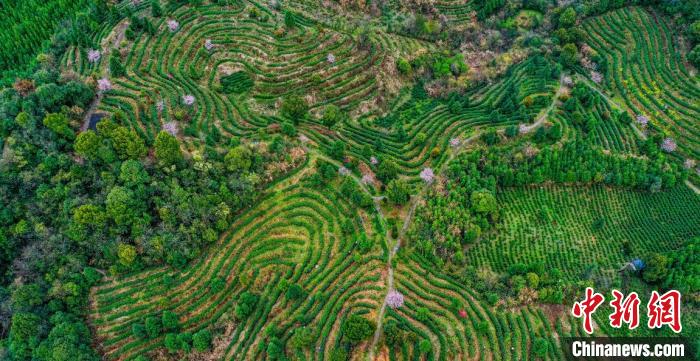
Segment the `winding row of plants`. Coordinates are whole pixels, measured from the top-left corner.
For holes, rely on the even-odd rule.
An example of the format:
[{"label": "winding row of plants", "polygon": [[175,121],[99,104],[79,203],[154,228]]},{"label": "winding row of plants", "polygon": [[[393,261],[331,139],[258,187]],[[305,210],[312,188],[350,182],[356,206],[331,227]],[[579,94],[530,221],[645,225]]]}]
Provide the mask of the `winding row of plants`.
[{"label": "winding row of plants", "polygon": [[[268,342],[266,330],[272,324],[280,338],[286,342],[297,328],[312,328],[315,341],[306,352],[315,359],[319,359],[336,348],[340,340],[339,325],[349,312],[372,312],[381,305],[383,259],[381,247],[375,245],[370,252],[360,253],[356,250],[358,234],[375,235],[376,215],[357,209],[333,191],[316,189],[294,178],[278,185],[253,208],[242,215],[218,244],[212,247],[208,254],[181,274],[165,269],[154,269],[108,281],[93,291],[93,320],[106,355],[111,359],[130,359],[163,346],[163,335],[151,338],[137,338],[132,332],[133,327],[149,317],[159,317],[165,311],[174,312],[179,318],[180,331],[195,333],[203,329],[215,330],[222,335],[214,342],[214,352],[226,355],[224,359],[256,358],[266,351],[257,345]],[[241,317],[237,309],[243,301],[245,292],[256,294],[258,299],[249,314]],[[285,287],[301,287],[304,297],[291,300]],[[221,329],[227,323],[234,327]],[[352,230],[348,232],[348,221]]]}]

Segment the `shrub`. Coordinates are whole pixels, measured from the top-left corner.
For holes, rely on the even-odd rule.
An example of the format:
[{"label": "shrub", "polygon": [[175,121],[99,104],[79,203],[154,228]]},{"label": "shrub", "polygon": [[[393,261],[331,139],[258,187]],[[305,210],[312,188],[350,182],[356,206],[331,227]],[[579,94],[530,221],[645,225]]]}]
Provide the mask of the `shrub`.
[{"label": "shrub", "polygon": [[348,317],[343,323],[342,328],[343,335],[350,343],[357,344],[373,335],[377,325],[373,322],[359,315],[353,314]]},{"label": "shrub", "polygon": [[145,319],[145,329],[148,336],[148,337],[152,339],[157,337],[160,335],[162,327],[160,319],[152,316]]},{"label": "shrub", "polygon": [[282,104],[280,110],[282,115],[290,119],[297,126],[302,120],[306,118],[308,111],[308,105],[304,99],[296,95],[292,95],[283,99]]},{"label": "shrub", "polygon": [[390,181],[387,187],[386,194],[388,200],[394,204],[401,205],[405,204],[409,200],[410,196],[410,188],[408,184],[403,180],[395,179]]},{"label": "shrub", "polygon": [[192,338],[194,347],[197,351],[202,352],[209,350],[211,346],[212,340],[212,336],[209,330],[203,329],[194,334]]}]

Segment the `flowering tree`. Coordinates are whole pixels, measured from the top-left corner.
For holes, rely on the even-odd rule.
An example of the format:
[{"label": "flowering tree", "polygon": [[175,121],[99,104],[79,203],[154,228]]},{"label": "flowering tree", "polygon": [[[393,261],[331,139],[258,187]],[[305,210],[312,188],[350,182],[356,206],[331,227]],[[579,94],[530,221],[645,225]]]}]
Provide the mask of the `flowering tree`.
[{"label": "flowering tree", "polygon": [[339,174],[342,176],[346,176],[350,174],[350,170],[347,168],[343,166],[342,165],[339,169]]},{"label": "flowering tree", "polygon": [[165,109],[165,101],[162,99],[156,103],[156,109],[157,109],[159,113],[164,111],[163,110]]},{"label": "flowering tree", "polygon": [[591,77],[592,81],[598,84],[602,82],[603,78],[602,74],[596,71],[591,71]]},{"label": "flowering tree", "polygon": [[87,54],[88,61],[91,63],[96,63],[100,60],[101,56],[101,52],[98,50],[94,49],[90,49]]},{"label": "flowering tree", "polygon": [[393,309],[396,309],[402,307],[404,303],[404,297],[401,293],[394,289],[389,292],[386,298],[386,304]]},{"label": "flowering tree", "polygon": [[370,162],[372,165],[376,165],[380,162],[378,160],[375,156],[371,156],[370,158]]},{"label": "flowering tree", "polygon": [[528,132],[528,126],[526,124],[522,123],[519,126],[519,132],[520,134],[524,134]]},{"label": "flowering tree", "polygon": [[327,62],[332,64],[335,63],[336,59],[334,55],[331,53],[330,52],[327,56]]},{"label": "flowering tree", "polygon": [[182,98],[183,104],[190,106],[194,104],[195,102],[195,97],[192,95],[184,95]]},{"label": "flowering tree", "polygon": [[112,84],[110,80],[106,78],[101,78],[103,79],[99,79],[97,83],[98,89],[100,92],[104,92],[108,91],[112,89]]},{"label": "flowering tree", "polygon": [[209,51],[211,51],[215,46],[212,42],[212,40],[210,39],[206,39],[204,45],[205,48]]},{"label": "flowering tree", "polygon": [[172,19],[167,22],[167,25],[170,31],[173,32],[177,31],[179,29],[180,25],[178,21]]},{"label": "flowering tree", "polygon": [[452,138],[450,141],[450,145],[454,147],[458,147],[461,143],[461,140],[458,138]]},{"label": "flowering tree", "polygon": [[434,180],[435,176],[433,170],[430,168],[425,168],[421,171],[420,176],[420,178],[425,182],[430,185]]},{"label": "flowering tree", "polygon": [[675,151],[677,147],[675,140],[669,137],[667,137],[662,141],[661,148],[662,150],[669,153]]},{"label": "flowering tree", "polygon": [[374,181],[374,177],[370,174],[364,174],[361,180],[362,180],[362,183],[367,184],[372,184]]},{"label": "flowering tree", "polygon": [[302,143],[308,143],[310,140],[306,135],[302,134],[300,134],[298,138]]},{"label": "flowering tree", "polygon": [[684,162],[684,168],[689,169],[691,169],[695,167],[696,163],[696,161],[692,159],[686,159]]},{"label": "flowering tree", "polygon": [[649,122],[649,118],[645,115],[641,114],[638,114],[636,118],[637,123],[641,126],[644,127],[646,127]]},{"label": "flowering tree", "polygon": [[164,124],[163,123],[162,129],[168,133],[173,136],[176,136],[178,132],[178,126],[176,122],[168,122]]}]

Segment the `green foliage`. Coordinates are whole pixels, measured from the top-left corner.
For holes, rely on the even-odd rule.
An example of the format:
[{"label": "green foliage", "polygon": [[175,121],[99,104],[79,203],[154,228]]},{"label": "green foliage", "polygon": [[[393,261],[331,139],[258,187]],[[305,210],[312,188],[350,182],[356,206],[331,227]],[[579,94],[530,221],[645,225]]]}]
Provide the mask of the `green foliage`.
[{"label": "green foliage", "polygon": [[342,327],[343,337],[351,343],[356,344],[370,337],[374,332],[376,328],[376,324],[366,318],[356,314],[352,314],[343,322]]},{"label": "green foliage", "polygon": [[290,340],[292,347],[299,349],[304,349],[309,347],[316,340],[314,332],[311,328],[305,327],[301,327],[295,329]]},{"label": "green foliage", "polygon": [[69,127],[68,122],[68,118],[63,114],[48,114],[43,120],[43,124],[57,134],[67,139],[72,140],[75,136],[74,131]]},{"label": "green foliage", "polygon": [[348,116],[338,107],[334,105],[329,105],[326,109],[321,119],[322,124],[329,128],[330,128],[339,123],[342,123]]},{"label": "green foliage", "polygon": [[162,328],[162,324],[160,318],[152,316],[145,319],[145,328],[147,336],[152,339],[160,336]]},{"label": "green foliage", "polygon": [[533,352],[536,356],[540,358],[544,358],[548,352],[549,344],[547,340],[542,338],[536,338],[533,344]]},{"label": "green foliage", "polygon": [[192,338],[193,345],[196,350],[200,352],[204,352],[210,349],[212,341],[212,336],[210,331],[206,329],[202,329],[194,334]]},{"label": "green foliage", "polygon": [[248,317],[252,312],[260,297],[256,294],[246,291],[240,295],[237,304],[235,308],[235,314],[238,319],[242,320]]},{"label": "green foliage", "polygon": [[180,147],[180,145],[177,139],[165,131],[161,131],[156,138],[154,146],[155,150],[155,156],[163,165],[168,166],[177,164],[182,161],[183,156]]},{"label": "green foliage", "polygon": [[121,58],[117,52],[112,52],[109,59],[109,70],[112,77],[124,77],[126,74],[126,69],[122,62]]},{"label": "green foliage", "polygon": [[578,49],[575,44],[571,43],[567,43],[562,47],[561,56],[560,54],[562,64],[568,66],[572,66],[578,63],[579,58]]},{"label": "green foliage", "polygon": [[252,155],[251,151],[247,148],[240,145],[236,147],[231,149],[226,155],[224,160],[226,164],[229,171],[236,172],[247,172],[250,168],[252,164]]},{"label": "green foliage", "polygon": [[179,329],[179,318],[177,314],[171,311],[165,311],[163,312],[162,319],[162,323],[163,327],[165,330],[174,331]]},{"label": "green foliage", "polygon": [[280,111],[283,116],[291,120],[296,125],[306,118],[308,111],[308,105],[306,101],[302,98],[296,95],[292,95],[283,99]]},{"label": "green foliage", "polygon": [[390,181],[387,187],[386,192],[387,199],[394,204],[401,205],[405,204],[409,200],[410,194],[410,188],[408,184],[404,181],[399,179],[395,179]]},{"label": "green foliage", "polygon": [[252,79],[248,73],[241,71],[235,72],[229,75],[223,76],[219,79],[222,87],[223,92],[229,94],[240,94],[245,93],[249,91],[253,88],[254,84]]}]

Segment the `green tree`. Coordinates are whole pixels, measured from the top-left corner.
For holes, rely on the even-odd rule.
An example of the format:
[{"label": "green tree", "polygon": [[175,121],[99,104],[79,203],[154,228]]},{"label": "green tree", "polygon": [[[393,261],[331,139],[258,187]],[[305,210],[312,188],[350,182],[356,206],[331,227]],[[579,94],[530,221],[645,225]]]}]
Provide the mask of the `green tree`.
[{"label": "green tree", "polygon": [[119,177],[120,181],[122,181],[124,185],[131,187],[142,185],[148,182],[150,178],[143,165],[140,161],[130,159],[123,162],[120,168]]},{"label": "green tree", "polygon": [[127,267],[131,267],[133,264],[137,256],[136,250],[134,246],[128,244],[120,243],[118,246],[118,257],[121,264]]},{"label": "green tree", "polygon": [[284,15],[284,20],[285,26],[289,29],[293,29],[296,25],[296,19],[294,14],[290,11],[286,11]]},{"label": "green tree", "polygon": [[168,333],[167,335],[166,333],[164,340],[164,344],[169,353],[175,353],[180,349],[180,345],[177,339],[177,335],[173,333]]},{"label": "green tree", "polygon": [[126,76],[126,70],[117,52],[113,51],[110,57],[109,62],[109,68],[111,76],[116,78]]},{"label": "green tree", "polygon": [[247,148],[241,145],[231,149],[226,155],[224,160],[228,170],[234,172],[247,172],[250,168],[252,164],[252,152]]},{"label": "green tree", "polygon": [[536,356],[540,358],[544,358],[548,352],[549,344],[546,339],[537,337],[539,338],[536,338],[533,344],[533,351]]},{"label": "green tree", "polygon": [[374,332],[376,328],[376,323],[356,314],[351,315],[343,322],[342,327],[343,336],[351,343],[356,344],[370,337]]},{"label": "green tree", "polygon": [[282,104],[280,110],[282,115],[292,120],[295,125],[298,125],[302,120],[306,118],[308,111],[308,105],[306,101],[302,98],[296,95],[292,95],[283,99]]},{"label": "green tree", "polygon": [[493,213],[497,211],[497,202],[495,197],[490,191],[486,190],[482,190],[473,192],[472,191],[471,198],[471,203],[473,208],[476,212],[483,213]]},{"label": "green tree", "polygon": [[41,323],[40,317],[32,313],[26,312],[17,312],[12,315],[9,337],[9,352],[19,360],[29,359],[31,352],[38,344],[40,335],[39,330]]},{"label": "green tree", "polygon": [[338,107],[334,105],[329,105],[326,109],[321,120],[322,124],[329,128],[333,127],[336,124],[343,121],[347,117],[345,113]]},{"label": "green tree", "polygon": [[569,7],[562,12],[559,18],[559,26],[567,28],[573,26],[576,22],[577,14],[574,8],[573,7]]},{"label": "green tree", "polygon": [[167,310],[163,312],[162,317],[162,324],[164,329],[167,330],[175,330],[179,329],[179,318],[177,314],[171,311]]},{"label": "green tree", "polygon": [[390,181],[387,187],[386,191],[386,195],[389,201],[394,204],[399,205],[403,205],[409,200],[410,196],[410,188],[407,182],[403,180],[399,179],[395,179]]},{"label": "green tree", "polygon": [[300,285],[296,284],[291,284],[288,288],[285,295],[287,299],[292,300],[298,299],[302,297],[304,294],[303,288]]},{"label": "green tree", "polygon": [[645,282],[652,283],[657,283],[663,281],[667,278],[669,270],[669,259],[664,255],[658,253],[654,253],[647,257],[646,261],[646,265],[644,269],[642,275]]},{"label": "green tree", "polygon": [[150,339],[156,338],[160,335],[162,328],[161,320],[159,318],[152,316],[146,318],[145,323],[145,329],[148,336]]},{"label": "green tree", "polygon": [[138,339],[145,339],[148,335],[145,328],[144,324],[140,323],[134,323],[132,326],[132,335]]},{"label": "green tree", "polygon": [[118,226],[129,226],[137,215],[137,203],[133,191],[124,187],[116,186],[111,189],[106,198],[106,208],[108,216],[113,219]]},{"label": "green tree", "polygon": [[571,66],[575,65],[578,61],[578,50],[575,44],[571,43],[567,43],[562,47],[561,56],[561,63],[567,66]]},{"label": "green tree", "polygon": [[88,130],[80,133],[77,137],[74,144],[74,148],[79,155],[89,160],[93,160],[97,159],[101,140],[99,136],[92,130]]},{"label": "green tree", "polygon": [[174,136],[162,130],[157,136],[154,145],[156,158],[163,164],[166,166],[174,165],[182,161],[183,157],[178,140]]},{"label": "green tree", "polygon": [[156,18],[160,17],[163,13],[161,5],[159,0],[151,0],[151,15]]},{"label": "green tree", "polygon": [[419,351],[424,354],[426,354],[432,350],[432,346],[431,342],[427,339],[424,339],[419,342]]},{"label": "green tree", "polygon": [[193,334],[193,346],[197,351],[202,352],[209,350],[211,346],[212,340],[212,336],[209,330],[203,329]]},{"label": "green tree", "polygon": [[379,164],[376,174],[379,179],[383,182],[386,183],[393,179],[397,177],[399,170],[398,165],[394,161],[390,160],[382,160]]},{"label": "green tree", "polygon": [[306,348],[312,344],[316,338],[312,329],[308,327],[300,327],[295,329],[290,340],[292,347],[298,349],[302,349]]},{"label": "green tree", "polygon": [[63,137],[71,140],[75,138],[75,134],[73,130],[69,127],[69,120],[64,114],[58,113],[50,113],[43,119],[43,123],[46,127],[50,129],[55,133]]}]

